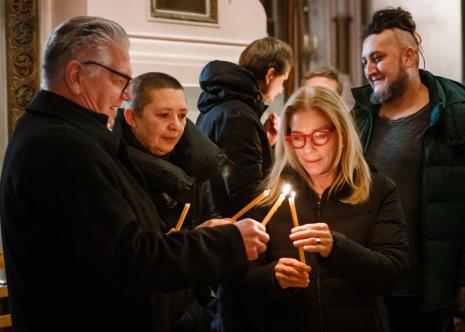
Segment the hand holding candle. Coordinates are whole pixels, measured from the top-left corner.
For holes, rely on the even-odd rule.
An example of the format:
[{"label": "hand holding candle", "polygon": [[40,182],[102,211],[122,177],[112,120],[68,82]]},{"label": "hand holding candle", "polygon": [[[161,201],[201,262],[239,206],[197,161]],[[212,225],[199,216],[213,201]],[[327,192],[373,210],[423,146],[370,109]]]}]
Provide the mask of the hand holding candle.
[{"label": "hand holding candle", "polygon": [[[299,226],[298,218],[297,216],[295,204],[295,192],[293,191],[288,199],[289,204],[292,218],[293,223],[294,227],[295,227]],[[302,247],[298,247],[299,257],[301,262],[305,264],[306,264],[306,262],[304,252]]]},{"label": "hand holding candle", "polygon": [[269,195],[270,191],[271,190],[265,190],[258,196],[243,208],[238,212],[231,218],[232,222],[234,222],[236,221],[244,214],[260,202],[266,197]]},{"label": "hand holding candle", "polygon": [[323,257],[328,257],[332,250],[334,241],[333,236],[329,228],[328,224],[321,222],[317,223],[310,223],[295,227],[291,231],[290,239],[293,241],[293,245],[297,247],[303,247],[304,251],[308,252],[312,252],[319,253]]},{"label": "hand holding candle", "polygon": [[190,203],[186,203],[184,206],[183,210],[178,221],[176,225],[175,230],[178,231],[181,229],[183,223],[188,212],[190,207]]},{"label": "hand holding candle", "polygon": [[311,267],[293,258],[281,257],[277,263],[274,268],[275,278],[281,288],[286,289],[292,287],[306,288],[310,284],[309,274],[311,270]]},{"label": "hand holding candle", "polygon": [[283,186],[283,189],[282,194],[280,194],[278,198],[273,205],[265,217],[262,222],[262,224],[266,226],[274,214],[280,206],[284,200],[286,196],[290,191],[291,187],[287,184]]}]

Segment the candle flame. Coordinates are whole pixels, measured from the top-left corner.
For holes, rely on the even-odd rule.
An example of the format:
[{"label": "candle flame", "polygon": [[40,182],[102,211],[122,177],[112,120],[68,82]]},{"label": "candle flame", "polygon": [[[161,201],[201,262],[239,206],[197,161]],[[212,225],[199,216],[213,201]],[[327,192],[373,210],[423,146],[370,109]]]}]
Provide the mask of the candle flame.
[{"label": "candle flame", "polygon": [[283,195],[287,196],[291,190],[291,186],[289,184],[285,184],[283,187],[282,194],[283,192]]},{"label": "candle flame", "polygon": [[291,193],[291,197],[293,198],[297,195],[296,194],[293,190]]}]

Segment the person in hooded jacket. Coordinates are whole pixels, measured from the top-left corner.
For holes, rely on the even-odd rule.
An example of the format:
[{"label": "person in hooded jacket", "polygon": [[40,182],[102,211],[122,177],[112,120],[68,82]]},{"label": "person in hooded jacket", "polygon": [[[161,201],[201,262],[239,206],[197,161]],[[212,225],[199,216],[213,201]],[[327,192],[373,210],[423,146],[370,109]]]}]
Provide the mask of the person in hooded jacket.
[{"label": "person in hooded jacket", "polygon": [[269,138],[261,122],[260,118],[265,110],[264,102],[270,102],[282,91],[284,82],[288,77],[293,60],[291,48],[284,42],[272,37],[267,37],[253,42],[242,52],[239,61],[239,65],[223,61],[212,61],[205,66],[200,75],[200,85],[203,90],[199,98],[198,105],[200,113],[196,123],[197,127],[224,151],[233,164],[212,180],[211,185],[214,194],[215,204],[224,217],[231,216],[251,200],[258,194],[257,188],[266,176],[271,168],[272,162],[272,155]]},{"label": "person in hooded jacket", "polygon": [[[221,224],[225,220],[209,220],[219,216],[213,207],[209,193],[206,189],[206,180],[221,169],[227,160],[224,153],[199,131],[187,117],[188,111],[183,87],[175,78],[165,73],[149,72],[134,78],[131,91],[133,98],[128,108],[119,110],[113,131],[124,139],[128,145],[128,153],[130,158],[142,172],[150,196],[158,210],[163,222],[162,229],[167,233],[173,231],[186,203],[191,205],[183,225],[183,229]],[[157,330],[182,332],[187,331],[197,332],[208,331],[211,318],[208,306],[212,300],[209,287],[200,289],[186,289],[152,297],[160,324]],[[205,220],[209,221],[202,225]]]},{"label": "person in hooded jacket", "polygon": [[[292,95],[285,106],[276,148],[276,161],[264,185],[272,191],[270,195],[259,209],[264,215],[277,198],[285,184],[290,185],[295,194],[295,206],[300,226],[294,226],[288,202],[284,201],[267,225],[270,241],[267,251],[249,270],[244,279],[236,284],[236,291],[225,316],[225,325],[232,331],[357,332],[363,331],[378,332],[389,332],[388,318],[383,296],[396,287],[406,275],[409,267],[408,256],[408,243],[402,206],[395,183],[385,176],[369,168],[363,156],[363,151],[352,119],[342,99],[333,91],[324,87],[303,87]],[[303,249],[304,263],[300,258],[297,247]]]}]

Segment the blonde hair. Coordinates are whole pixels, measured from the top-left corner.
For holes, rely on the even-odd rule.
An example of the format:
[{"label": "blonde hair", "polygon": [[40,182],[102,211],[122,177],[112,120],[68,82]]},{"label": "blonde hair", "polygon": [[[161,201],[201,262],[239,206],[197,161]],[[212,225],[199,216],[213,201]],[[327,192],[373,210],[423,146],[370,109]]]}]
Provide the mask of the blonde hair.
[{"label": "blonde hair", "polygon": [[281,175],[286,166],[290,166],[312,188],[312,180],[298,160],[295,151],[285,140],[285,136],[290,134],[291,130],[290,125],[293,115],[299,112],[305,112],[310,109],[317,110],[332,122],[335,129],[335,137],[338,141],[338,150],[333,164],[336,170],[336,177],[329,189],[329,195],[347,184],[351,189],[350,194],[342,199],[342,202],[355,205],[363,202],[368,199],[371,183],[371,173],[363,155],[363,150],[352,119],[342,99],[336,93],[325,87],[302,87],[291,96],[284,107],[283,115],[276,145],[276,160],[271,171],[264,184],[266,188],[270,188],[271,193],[263,204],[267,205],[274,201],[280,193],[283,181]]}]

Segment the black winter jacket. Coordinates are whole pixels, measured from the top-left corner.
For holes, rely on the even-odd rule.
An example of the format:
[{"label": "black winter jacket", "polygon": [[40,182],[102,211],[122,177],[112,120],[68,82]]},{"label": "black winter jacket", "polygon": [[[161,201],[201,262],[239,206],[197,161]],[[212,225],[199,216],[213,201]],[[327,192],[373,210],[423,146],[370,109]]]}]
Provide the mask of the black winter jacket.
[{"label": "black winter jacket", "polygon": [[396,187],[390,179],[374,173],[370,197],[368,201],[356,206],[340,202],[340,199],[347,196],[349,190],[345,187],[328,198],[327,190],[320,199],[299,177],[295,172],[288,170],[285,179],[296,192],[296,208],[300,224],[319,222],[326,222],[333,234],[334,242],[333,249],[329,257],[323,258],[316,254],[306,253],[307,264],[311,265],[310,286],[304,289],[299,288],[282,290],[274,278],[274,267],[281,256],[299,259],[297,250],[289,239],[290,230],[293,226],[288,202],[284,202],[269,223],[267,229],[271,239],[266,253],[258,263],[251,267],[244,281],[235,285],[236,289],[229,298],[226,293],[225,324],[227,331],[248,331],[357,332],[363,331],[376,332],[389,332],[388,319],[382,296],[398,285],[408,270],[408,246],[403,214]]},{"label": "black winter jacket", "polygon": [[239,277],[248,264],[241,236],[236,227],[229,225],[184,233],[180,232],[167,236],[161,232],[160,219],[152,202],[143,190],[144,182],[138,170],[129,160],[125,144],[119,141],[106,127],[106,117],[83,108],[69,100],[48,91],[40,91],[19,120],[6,152],[0,187],[0,214],[13,325],[16,332],[67,331],[112,331],[153,332],[158,317],[151,306],[150,294],[203,285],[223,279]]},{"label": "black winter jacket", "polygon": [[221,61],[212,61],[203,68],[200,77],[200,85],[203,90],[198,101],[198,107],[201,113],[198,118],[196,124],[198,128],[222,149],[234,164],[230,169],[224,172],[221,177],[217,177],[211,182],[216,206],[224,216],[230,217],[256,196],[258,187],[269,172],[272,162],[271,149],[260,118],[264,111],[264,107],[256,80],[250,72],[239,66],[232,63]]},{"label": "black winter jacket", "polygon": [[[114,131],[116,135],[121,135],[128,145],[128,152],[131,159],[141,171],[147,185],[148,193],[155,205],[163,221],[163,231],[167,232],[176,225],[185,203],[190,203],[191,207],[183,224],[183,229],[191,229],[209,219],[220,216],[213,207],[210,192],[206,190],[207,186],[206,180],[219,172],[226,159],[225,154],[196,128],[194,124],[188,119],[182,137],[171,153],[163,157],[154,156],[139,143],[126,122],[123,113],[123,109],[119,109],[115,122]],[[209,305],[213,300],[209,287],[193,289],[188,289],[152,296],[153,304],[160,317],[157,331],[161,330],[177,332],[203,332],[209,331],[211,317]]]}]

